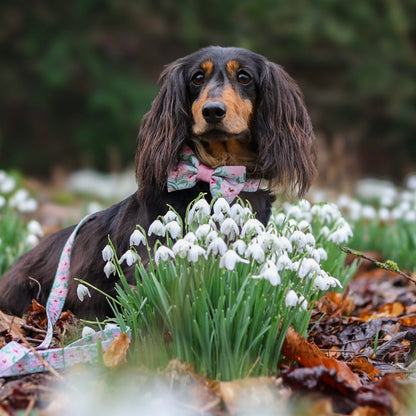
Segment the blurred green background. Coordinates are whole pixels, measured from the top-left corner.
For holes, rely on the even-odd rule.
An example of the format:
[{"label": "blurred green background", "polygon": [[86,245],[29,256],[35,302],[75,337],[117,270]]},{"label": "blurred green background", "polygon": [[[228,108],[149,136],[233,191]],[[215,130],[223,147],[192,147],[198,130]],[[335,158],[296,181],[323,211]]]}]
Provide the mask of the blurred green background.
[{"label": "blurred green background", "polygon": [[210,1],[174,0],[87,0],[55,1],[37,0],[26,2],[17,0],[0,4],[0,168],[17,168],[27,174],[47,177],[57,165],[69,170],[87,166],[103,170],[117,171],[133,164],[136,137],[140,121],[157,92],[156,80],[164,65],[203,46],[214,44],[247,47],[284,66],[302,87],[319,142],[321,180],[337,186],[344,176],[380,175],[399,179],[416,168],[416,0],[345,1],[339,0],[216,0]]}]

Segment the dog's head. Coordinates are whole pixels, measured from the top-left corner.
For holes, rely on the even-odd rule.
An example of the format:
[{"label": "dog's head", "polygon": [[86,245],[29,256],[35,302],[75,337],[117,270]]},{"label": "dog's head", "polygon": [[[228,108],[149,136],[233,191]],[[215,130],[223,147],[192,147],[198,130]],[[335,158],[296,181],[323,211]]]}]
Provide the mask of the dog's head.
[{"label": "dog's head", "polygon": [[138,138],[136,158],[136,170],[139,184],[152,184],[161,189],[166,185],[167,174],[177,163],[179,154],[185,143],[192,147],[201,162],[210,167],[225,165],[246,165],[248,176],[272,180],[287,189],[295,189],[300,196],[308,189],[315,171],[315,157],[312,126],[300,91],[296,83],[280,66],[269,61],[262,56],[241,48],[208,47],[180,59],[167,66],[160,77],[160,91],[153,103],[150,111],[144,116]]}]

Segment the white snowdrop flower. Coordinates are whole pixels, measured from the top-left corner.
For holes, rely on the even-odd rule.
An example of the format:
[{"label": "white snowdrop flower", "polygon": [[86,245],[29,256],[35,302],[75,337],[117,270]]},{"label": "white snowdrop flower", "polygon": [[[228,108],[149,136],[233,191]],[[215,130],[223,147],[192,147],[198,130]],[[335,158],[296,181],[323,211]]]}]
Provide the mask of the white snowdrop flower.
[{"label": "white snowdrop flower", "polygon": [[39,222],[35,220],[30,220],[27,226],[28,231],[33,234],[39,237],[42,237],[44,234],[41,226]]},{"label": "white snowdrop flower", "polygon": [[362,214],[361,212],[362,218],[363,218],[367,220],[372,220],[376,218],[376,212],[375,208],[369,205],[365,205],[362,209]]},{"label": "white snowdrop flower", "polygon": [[211,224],[202,224],[196,229],[195,234],[198,240],[200,240],[204,238],[209,234],[212,229],[210,225]]},{"label": "white snowdrop flower", "polygon": [[348,241],[351,236],[352,238],[353,234],[351,228],[348,223],[344,220],[338,222],[337,227],[338,227],[335,231],[328,235],[328,240],[333,242],[337,244],[340,244]]},{"label": "white snowdrop flower", "polygon": [[286,295],[285,298],[285,303],[286,307],[293,307],[297,306],[299,300],[298,296],[294,290],[289,290]]},{"label": "white snowdrop flower", "polygon": [[342,209],[348,209],[351,201],[351,199],[348,195],[344,194],[340,194],[338,198],[336,203],[338,207]]},{"label": "white snowdrop flower", "polygon": [[116,268],[112,261],[107,261],[107,262],[104,268],[104,272],[107,278],[109,278],[111,274],[115,275],[116,273]]},{"label": "white snowdrop flower", "polygon": [[135,252],[134,251],[129,249],[121,256],[119,260],[119,264],[122,264],[125,260],[126,264],[130,267],[131,266],[140,259],[139,255]]},{"label": "white snowdrop flower", "polygon": [[148,232],[148,236],[150,236],[153,234],[157,235],[158,236],[164,236],[166,231],[165,228],[165,227],[160,220],[156,220],[152,222],[152,223],[149,227]]},{"label": "white snowdrop flower", "polygon": [[230,216],[237,224],[242,226],[244,222],[244,210],[242,206],[240,204],[236,203],[232,205],[230,209]]},{"label": "white snowdrop flower", "polygon": [[416,175],[414,174],[408,177],[406,181],[406,187],[411,190],[416,190]]},{"label": "white snowdrop flower", "polygon": [[233,243],[232,247],[240,256],[244,255],[247,248],[247,246],[245,242],[243,240],[239,239]]},{"label": "white snowdrop flower", "polygon": [[309,201],[305,199],[302,199],[298,201],[298,205],[300,209],[304,212],[309,212],[311,208],[311,205]]},{"label": "white snowdrop flower", "polygon": [[380,205],[383,207],[389,207],[393,206],[393,205],[395,201],[395,197],[394,197],[390,195],[383,195],[380,199]]},{"label": "white snowdrop flower", "polygon": [[261,270],[259,275],[253,275],[252,278],[255,279],[264,279],[269,281],[272,286],[276,286],[280,284],[281,280],[278,269],[274,263],[270,261],[267,261],[267,262],[263,267]]},{"label": "white snowdrop flower", "polygon": [[353,221],[357,221],[361,218],[362,204],[358,201],[356,200],[352,200],[350,204],[349,211],[349,218]]},{"label": "white snowdrop flower", "polygon": [[298,274],[300,278],[310,277],[316,274],[321,272],[321,269],[319,264],[312,258],[305,258],[301,261],[299,269]]},{"label": "white snowdrop flower", "polygon": [[340,213],[338,207],[333,203],[327,203],[327,204],[322,205],[320,214],[323,222],[330,223],[331,223],[336,219],[340,217]]},{"label": "white snowdrop flower", "polygon": [[297,206],[292,205],[287,211],[286,213],[287,217],[291,217],[296,219],[300,219],[302,215],[302,213],[299,207]]},{"label": "white snowdrop flower", "polygon": [[237,235],[238,235],[239,231],[239,229],[237,223],[231,218],[226,218],[222,223],[220,229],[221,233],[228,237],[230,240],[234,240]]},{"label": "white snowdrop flower", "polygon": [[293,264],[292,260],[291,260],[286,252],[283,253],[278,256],[278,258],[276,264],[276,266],[279,271],[282,270],[292,270]]},{"label": "white snowdrop flower", "polygon": [[284,236],[281,236],[277,238],[275,246],[273,248],[278,251],[286,251],[290,253],[293,251],[293,248],[291,243],[288,238]]},{"label": "white snowdrop flower", "polygon": [[324,261],[325,261],[328,259],[328,255],[325,249],[321,247],[316,248],[313,252],[316,256],[315,260],[319,263],[319,262]]},{"label": "white snowdrop flower", "polygon": [[86,326],[84,327],[83,327],[81,335],[82,338],[95,334],[96,331],[93,328]]},{"label": "white snowdrop flower", "polygon": [[404,214],[400,207],[395,207],[391,212],[391,218],[394,220],[398,220],[402,218]]},{"label": "white snowdrop flower", "polygon": [[274,221],[277,227],[281,227],[286,219],[286,215],[283,213],[279,213],[274,217]]},{"label": "white snowdrop flower", "polygon": [[10,176],[7,176],[3,178],[3,179],[0,183],[0,191],[5,194],[8,194],[14,190],[16,185],[16,182],[14,178]]},{"label": "white snowdrop flower", "polygon": [[1,194],[0,197],[0,209],[6,205],[6,200]]},{"label": "white snowdrop flower", "polygon": [[208,203],[205,199],[199,199],[191,208],[188,213],[187,223],[190,224],[194,221],[201,222],[210,215],[211,211],[210,205]]},{"label": "white snowdrop flower", "polygon": [[296,274],[299,270],[300,266],[300,261],[296,260],[297,261],[292,262],[292,271],[296,272]]},{"label": "white snowdrop flower", "polygon": [[207,252],[208,256],[211,252],[214,255],[218,255],[218,254],[222,255],[226,252],[228,248],[227,245],[221,237],[216,237],[218,238],[213,239],[211,243],[208,245]]},{"label": "white snowdrop flower", "polygon": [[287,223],[287,227],[291,229],[297,228],[297,223],[298,225],[297,221],[291,218],[292,219],[288,219]]},{"label": "white snowdrop flower", "polygon": [[206,257],[206,251],[201,247],[197,245],[193,245],[188,252],[188,261],[195,262],[197,262],[200,256]]},{"label": "white snowdrop flower", "polygon": [[325,226],[322,227],[319,232],[318,236],[324,236],[322,237],[327,238],[330,233],[330,231],[329,227],[325,225]]},{"label": "white snowdrop flower", "polygon": [[77,295],[80,301],[83,302],[84,298],[88,295],[91,299],[91,295],[89,289],[84,285],[80,283],[79,283],[77,287]]},{"label": "white snowdrop flower", "polygon": [[146,238],[142,232],[138,229],[135,229],[131,235],[129,240],[130,244],[130,246],[138,246],[141,244],[146,244]]},{"label": "white snowdrop flower", "polygon": [[290,238],[291,243],[296,245],[297,247],[301,249],[302,248],[307,244],[305,233],[299,230],[295,230],[297,231],[294,231]]},{"label": "white snowdrop flower", "polygon": [[226,217],[225,216],[222,212],[218,212],[220,213],[215,214],[217,213],[212,214],[211,219],[215,222],[219,223],[220,225],[223,222]]},{"label": "white snowdrop flower", "polygon": [[334,277],[330,276],[326,276],[328,277],[326,278],[329,283],[329,286],[332,287],[338,287],[342,288],[342,286],[339,280]]},{"label": "white snowdrop flower", "polygon": [[330,282],[327,276],[322,276],[324,275],[320,274],[314,277],[313,286],[315,288],[317,288],[323,291],[327,291],[330,287]]},{"label": "white snowdrop flower", "polygon": [[404,217],[404,221],[409,223],[414,222],[416,221],[416,212],[413,210],[407,211]]},{"label": "white snowdrop flower", "polygon": [[22,203],[28,199],[29,198],[29,194],[27,190],[23,189],[18,189],[9,199],[9,205],[13,207],[18,207],[18,205]]},{"label": "white snowdrop flower", "polygon": [[172,239],[174,239],[178,238],[181,234],[182,233],[182,229],[181,225],[177,222],[176,221],[172,221],[168,223],[167,223],[165,227],[165,230],[168,231]]},{"label": "white snowdrop flower", "polygon": [[310,231],[311,229],[311,224],[305,220],[301,220],[298,224],[298,229],[302,231]]},{"label": "white snowdrop flower", "polygon": [[156,264],[159,264],[160,260],[161,261],[167,262],[169,258],[175,259],[173,258],[175,257],[173,251],[169,248],[165,246],[160,246],[156,251],[154,257]]},{"label": "white snowdrop flower", "polygon": [[115,323],[114,323],[109,322],[105,324],[104,330],[110,330],[118,328],[119,326]]},{"label": "white snowdrop flower", "polygon": [[240,262],[244,263],[249,264],[249,261],[239,256],[235,251],[230,249],[221,257],[220,262],[220,267],[224,267],[228,270],[231,271],[235,269],[236,262]]},{"label": "white snowdrop flower", "polygon": [[30,198],[26,200],[21,202],[17,205],[17,209],[22,213],[30,213],[36,211],[38,207],[38,204],[36,200],[32,198]]},{"label": "white snowdrop flower", "polygon": [[29,234],[26,238],[26,240],[25,240],[27,245],[32,248],[36,246],[39,242],[39,240],[37,236],[33,234]]},{"label": "white snowdrop flower", "polygon": [[248,219],[244,225],[243,224],[242,230],[240,235],[244,238],[245,236],[254,232],[257,234],[259,234],[265,231],[264,225],[258,220],[256,219]]},{"label": "white snowdrop flower", "polygon": [[209,245],[214,239],[218,237],[218,232],[215,230],[211,230],[206,237],[205,242],[206,245]]},{"label": "white snowdrop flower", "polygon": [[409,204],[413,199],[413,194],[410,192],[406,190],[405,190],[401,192],[400,197],[401,203],[405,202],[407,204],[403,206],[407,209],[409,208]]},{"label": "white snowdrop flower", "polygon": [[165,224],[166,224],[173,221],[179,222],[177,214],[173,211],[169,210],[164,216],[163,219],[164,217]]},{"label": "white snowdrop flower", "polygon": [[260,264],[264,262],[265,258],[265,253],[263,249],[259,243],[251,243],[247,248],[245,254],[248,257],[250,257],[257,261]]},{"label": "white snowdrop flower", "polygon": [[262,232],[254,238],[252,239],[251,243],[256,243],[260,245],[263,250],[267,250],[267,249],[269,246],[269,240],[268,235],[266,232]]},{"label": "white snowdrop flower", "polygon": [[226,214],[230,214],[230,206],[228,202],[224,198],[220,197],[215,202],[213,206],[213,210],[215,215]]},{"label": "white snowdrop flower", "polygon": [[308,306],[308,303],[306,299],[303,295],[300,295],[298,300],[298,304],[302,305],[300,306],[302,310],[307,310]]},{"label": "white snowdrop flower", "polygon": [[314,247],[316,243],[315,238],[312,233],[306,233],[305,236],[306,244],[311,246]]},{"label": "white snowdrop flower", "polygon": [[188,251],[189,251],[191,247],[191,243],[188,241],[184,239],[180,239],[176,241],[176,243],[172,246],[172,250],[175,256],[177,256],[183,259],[183,258],[187,257]]},{"label": "white snowdrop flower", "polygon": [[196,243],[197,242],[197,238],[195,234],[192,232],[188,232],[183,238],[187,241],[192,245]]},{"label": "white snowdrop flower", "polygon": [[383,206],[379,209],[378,216],[381,221],[385,222],[389,221],[390,217],[390,213],[389,209]]},{"label": "white snowdrop flower", "polygon": [[107,244],[102,251],[102,256],[104,261],[110,261],[113,259],[114,255],[114,253],[112,247],[108,244]]}]

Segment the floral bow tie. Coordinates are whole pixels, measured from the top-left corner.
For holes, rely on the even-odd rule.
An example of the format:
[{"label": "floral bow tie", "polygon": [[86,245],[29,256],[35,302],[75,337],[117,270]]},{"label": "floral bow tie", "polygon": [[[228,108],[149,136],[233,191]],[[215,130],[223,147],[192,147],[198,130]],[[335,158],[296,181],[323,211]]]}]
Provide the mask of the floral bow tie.
[{"label": "floral bow tie", "polygon": [[167,186],[168,192],[187,189],[194,187],[197,181],[209,182],[211,195],[214,197],[220,193],[230,204],[241,191],[250,192],[256,192],[261,181],[257,179],[250,179],[246,180],[246,170],[245,166],[224,166],[212,169],[200,163],[197,158],[189,147],[185,146],[181,155],[179,165],[168,175]]}]

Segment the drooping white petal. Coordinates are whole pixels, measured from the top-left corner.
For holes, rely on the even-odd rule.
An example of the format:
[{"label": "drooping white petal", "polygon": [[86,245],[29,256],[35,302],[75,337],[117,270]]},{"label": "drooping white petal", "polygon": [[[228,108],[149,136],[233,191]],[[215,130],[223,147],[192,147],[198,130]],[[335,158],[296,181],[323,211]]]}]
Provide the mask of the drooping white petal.
[{"label": "drooping white petal", "polygon": [[138,229],[135,229],[131,235],[130,238],[129,243],[130,241],[130,246],[134,246],[132,245],[138,246],[141,244],[146,244],[146,238],[142,232]]},{"label": "drooping white petal", "polygon": [[221,257],[220,262],[220,267],[224,267],[228,270],[230,271],[234,270],[235,267],[237,262],[240,262],[248,264],[249,262],[248,260],[244,259],[237,254],[234,250],[229,250]]},{"label": "drooping white petal", "polygon": [[150,236],[153,234],[157,235],[158,236],[164,236],[165,234],[165,227],[160,220],[155,220],[149,227],[148,232],[148,236]]},{"label": "drooping white petal", "polygon": [[114,254],[113,250],[111,246],[107,244],[102,251],[102,254],[103,260],[107,262],[112,260],[114,256]]},{"label": "drooping white petal", "polygon": [[80,301],[83,302],[84,298],[88,295],[91,299],[91,295],[88,288],[84,285],[80,283],[79,283],[77,287],[77,295]]},{"label": "drooping white petal", "polygon": [[156,251],[154,257],[156,264],[159,264],[160,261],[165,261],[165,262],[170,258],[174,259],[174,252],[169,248],[165,246],[160,246]]},{"label": "drooping white petal", "polygon": [[115,275],[116,273],[116,268],[112,261],[107,261],[107,262],[104,268],[104,273],[108,279],[111,274]]},{"label": "drooping white petal", "polygon": [[295,307],[298,303],[299,299],[298,296],[294,290],[289,290],[286,295],[285,298],[285,305],[288,307]]}]

